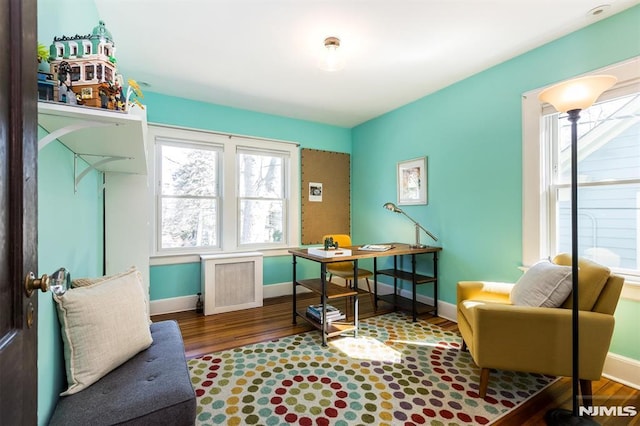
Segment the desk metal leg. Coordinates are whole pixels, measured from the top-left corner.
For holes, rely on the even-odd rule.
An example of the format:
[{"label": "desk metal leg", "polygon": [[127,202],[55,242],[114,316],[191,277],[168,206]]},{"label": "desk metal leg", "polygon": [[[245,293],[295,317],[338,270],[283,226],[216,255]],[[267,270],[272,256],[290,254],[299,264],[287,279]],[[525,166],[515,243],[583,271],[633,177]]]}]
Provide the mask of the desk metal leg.
[{"label": "desk metal leg", "polygon": [[373,257],[373,265],[374,271],[373,275],[374,281],[374,310],[377,310],[378,304],[377,279],[377,257]]},{"label": "desk metal leg", "polygon": [[413,322],[417,322],[417,313],[416,294],[417,290],[416,275],[416,255],[412,253],[411,257],[412,267],[412,314]]},{"label": "desk metal leg", "polygon": [[354,266],[354,274],[352,284],[352,288],[357,291],[359,287],[358,284],[358,261],[356,258],[353,262]]},{"label": "desk metal leg", "polygon": [[327,346],[327,331],[328,326],[326,316],[326,307],[328,300],[327,296],[326,281],[326,264],[321,262],[321,289],[322,311],[322,346],[325,347]]},{"label": "desk metal leg", "polygon": [[354,337],[357,338],[358,336],[358,332],[359,322],[358,317],[359,319],[359,304],[358,295],[356,294],[354,298]]},{"label": "desk metal leg", "polygon": [[294,325],[297,324],[296,301],[297,296],[296,291],[296,263],[297,263],[295,254],[292,257],[292,266],[293,270],[292,275],[292,282],[293,286],[292,291],[292,304],[293,308],[292,315],[293,313],[292,322]]},{"label": "desk metal leg", "polygon": [[[394,275],[393,279],[394,283],[394,295],[398,296],[398,287],[397,289],[398,280],[396,276]],[[399,256],[394,255],[394,261],[393,259],[394,265],[394,270],[396,271],[398,270],[397,257]],[[394,305],[394,307],[394,312],[396,309]]]},{"label": "desk metal leg", "polygon": [[435,279],[434,283],[433,283],[434,305],[434,316],[437,317],[438,315],[438,269],[437,265],[438,261],[438,257],[437,252],[433,251],[433,275]]}]

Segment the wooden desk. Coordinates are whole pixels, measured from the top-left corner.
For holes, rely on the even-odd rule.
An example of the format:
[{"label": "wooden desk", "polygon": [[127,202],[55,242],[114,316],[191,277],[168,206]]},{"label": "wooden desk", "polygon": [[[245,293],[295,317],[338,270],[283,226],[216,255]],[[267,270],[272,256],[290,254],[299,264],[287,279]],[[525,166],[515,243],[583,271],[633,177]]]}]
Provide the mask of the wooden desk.
[{"label": "wooden desk", "polygon": [[[376,304],[379,299],[384,300],[392,304],[397,308],[411,310],[414,322],[420,310],[437,315],[437,253],[443,249],[439,247],[429,247],[412,249],[408,244],[394,243],[386,243],[394,247],[384,252],[359,250],[359,246],[345,247],[352,251],[351,256],[346,256],[326,258],[309,254],[307,249],[289,249],[293,259],[293,321],[295,325],[298,315],[322,331],[322,344],[326,346],[326,339],[352,330],[357,337],[358,325],[358,313],[357,272],[359,259],[374,258],[374,292]],[[351,323],[343,322],[327,324],[325,320],[321,324],[307,317],[305,309],[297,309],[297,286],[302,286],[320,295],[323,308],[322,317],[326,318],[326,311],[325,307],[329,300],[339,298],[352,296],[354,317]],[[345,261],[354,261],[354,277],[353,281],[357,286],[353,289],[330,283],[326,280],[327,270],[327,264]],[[320,263],[320,278],[298,280],[296,268],[298,257]],[[434,283],[434,306],[427,305],[416,301],[416,286],[424,283]],[[433,276],[420,275],[416,273],[416,256],[430,253],[434,258]],[[377,296],[377,278],[378,274],[394,277],[394,293],[389,295]],[[408,299],[397,294],[397,288],[398,280],[412,281],[412,298]],[[394,268],[377,271],[377,257],[394,256]],[[411,256],[412,271],[405,271],[398,268],[398,258],[405,255]]]}]

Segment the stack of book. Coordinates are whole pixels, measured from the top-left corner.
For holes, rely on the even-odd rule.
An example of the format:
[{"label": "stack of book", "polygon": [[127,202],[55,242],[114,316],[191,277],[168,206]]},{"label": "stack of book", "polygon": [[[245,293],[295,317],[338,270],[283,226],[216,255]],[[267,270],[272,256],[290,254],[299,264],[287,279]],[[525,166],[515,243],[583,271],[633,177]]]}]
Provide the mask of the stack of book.
[{"label": "stack of book", "polygon": [[[336,308],[331,305],[327,304],[326,307],[326,318],[328,323],[335,321],[345,320],[346,318],[345,314]],[[306,312],[307,316],[320,323],[321,324],[323,323],[322,318],[322,304],[317,304],[315,305],[309,305]]]}]

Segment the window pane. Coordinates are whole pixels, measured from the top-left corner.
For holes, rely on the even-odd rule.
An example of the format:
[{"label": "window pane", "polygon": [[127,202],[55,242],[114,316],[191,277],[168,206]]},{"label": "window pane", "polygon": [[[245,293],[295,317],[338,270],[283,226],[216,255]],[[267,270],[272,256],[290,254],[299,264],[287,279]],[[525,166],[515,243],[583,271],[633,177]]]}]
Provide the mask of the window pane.
[{"label": "window pane", "polygon": [[162,216],[162,231],[161,239],[163,248],[196,247],[208,247],[217,246],[217,204],[215,199],[198,199],[163,197],[161,206]]},{"label": "window pane", "polygon": [[80,73],[80,66],[74,66],[72,67],[71,68],[71,72],[70,77],[71,75],[71,81],[79,81],[80,79],[81,74]]},{"label": "window pane", "polygon": [[[580,113],[580,118],[578,122],[578,173],[580,182],[593,182],[640,178],[640,94],[635,94],[596,104]],[[558,117],[559,130],[558,157],[558,183],[570,183],[571,161],[570,141],[571,137],[571,125],[565,113]]]},{"label": "window pane", "polygon": [[161,191],[163,195],[217,196],[217,160],[218,152],[214,150],[166,145],[161,145],[161,165],[162,171],[161,182]]},{"label": "window pane", "polygon": [[273,156],[261,153],[238,153],[239,180],[238,184],[240,197],[281,198],[283,198],[283,158],[279,156]]},{"label": "window pane", "polygon": [[[627,185],[607,185],[579,188],[578,199],[578,221],[579,255],[610,267],[636,270],[640,269],[639,260],[639,243],[640,233],[639,229],[640,211],[640,184],[629,184]],[[571,252],[571,211],[570,188],[558,190],[558,224],[557,239],[559,252]]]},{"label": "window pane", "polygon": [[283,201],[279,200],[246,200],[240,200],[240,244],[263,243],[274,243],[283,241]]}]

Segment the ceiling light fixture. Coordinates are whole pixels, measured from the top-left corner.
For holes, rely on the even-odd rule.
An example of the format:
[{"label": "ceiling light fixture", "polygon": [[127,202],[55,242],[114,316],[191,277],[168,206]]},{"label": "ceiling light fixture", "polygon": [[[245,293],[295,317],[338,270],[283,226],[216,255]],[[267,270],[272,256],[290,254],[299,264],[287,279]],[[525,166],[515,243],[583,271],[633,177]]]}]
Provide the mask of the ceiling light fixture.
[{"label": "ceiling light fixture", "polygon": [[344,60],[341,54],[338,50],[340,46],[340,39],[336,37],[327,37],[324,41],[324,46],[326,50],[323,57],[320,62],[319,66],[322,70],[331,72],[338,71],[344,68]]},{"label": "ceiling light fixture", "polygon": [[604,13],[610,8],[610,4],[604,4],[596,7],[588,11],[588,15],[596,17]]}]

